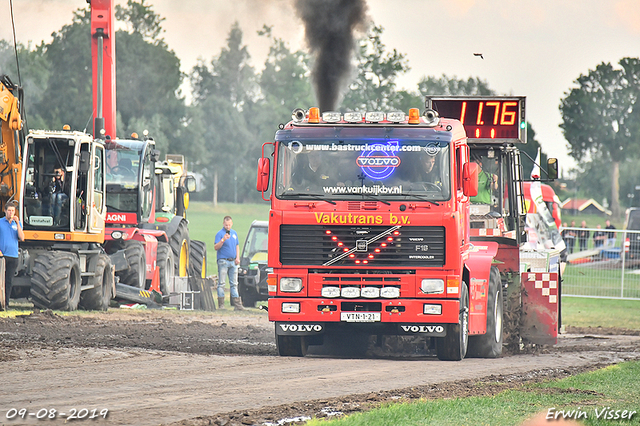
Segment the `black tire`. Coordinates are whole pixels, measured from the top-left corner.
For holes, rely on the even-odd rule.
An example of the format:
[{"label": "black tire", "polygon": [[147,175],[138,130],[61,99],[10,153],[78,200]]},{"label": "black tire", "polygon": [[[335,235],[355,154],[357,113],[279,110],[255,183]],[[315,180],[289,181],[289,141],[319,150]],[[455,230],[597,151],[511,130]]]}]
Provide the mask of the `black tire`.
[{"label": "black tire", "polygon": [[206,278],[207,249],[205,243],[201,241],[192,240],[189,244],[189,267],[190,271],[189,275],[193,278]]},{"label": "black tire", "polygon": [[88,283],[94,285],[94,288],[86,290],[81,293],[79,305],[82,309],[90,310],[105,311],[108,309],[112,296],[112,292],[114,281],[114,276],[110,260],[108,255],[100,254],[95,268],[95,276],[90,278]]},{"label": "black tire", "polygon": [[125,255],[128,265],[128,270],[119,271],[117,274],[120,278],[120,283],[143,289],[146,287],[146,258],[144,246],[141,242],[134,240],[124,241],[124,247]]},{"label": "black tire", "polygon": [[198,291],[199,293],[195,295],[195,309],[206,311],[215,311],[216,307],[214,298],[213,293],[212,280],[207,278],[195,281],[194,282],[192,288],[193,291]]},{"label": "black tire", "polygon": [[469,307],[469,297],[467,285],[463,282],[461,286],[459,321],[457,324],[449,324],[447,327],[447,335],[436,339],[436,347],[438,359],[448,361],[458,361],[464,359],[468,346],[468,329]]},{"label": "black tire", "polygon": [[255,307],[257,300],[257,294],[252,290],[248,289],[244,283],[239,283],[238,287],[240,298],[241,296],[242,302],[244,307]]},{"label": "black tire", "polygon": [[41,254],[34,259],[33,272],[31,279],[31,299],[35,306],[46,309],[72,311],[76,310],[80,299],[81,285],[81,275],[77,256],[71,253],[58,251],[49,251]]},{"label": "black tire", "polygon": [[167,243],[159,242],[157,250],[157,264],[159,275],[159,284],[162,295],[169,295],[170,284],[175,274],[175,261],[172,249]]},{"label": "black tire", "polygon": [[503,300],[502,288],[499,271],[496,267],[492,267],[490,272],[489,291],[487,302],[487,317],[486,334],[477,336],[470,336],[469,339],[468,357],[493,358],[497,358],[501,356],[503,343],[503,309],[504,305]]},{"label": "black tire", "polygon": [[288,356],[303,357],[306,355],[308,347],[305,336],[288,336],[276,335],[276,342],[277,350],[280,356]]},{"label": "black tire", "polygon": [[177,229],[170,237],[170,245],[174,256],[175,262],[174,264],[176,276],[185,277],[189,274],[188,266],[189,258],[189,238],[186,220],[181,220],[181,221]]}]

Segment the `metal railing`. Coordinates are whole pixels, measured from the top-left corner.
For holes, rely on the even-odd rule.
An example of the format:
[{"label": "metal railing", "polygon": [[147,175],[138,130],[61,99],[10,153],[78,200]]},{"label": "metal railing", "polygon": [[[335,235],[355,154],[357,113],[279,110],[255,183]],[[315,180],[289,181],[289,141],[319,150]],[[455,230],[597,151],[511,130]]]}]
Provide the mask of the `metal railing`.
[{"label": "metal railing", "polygon": [[[563,228],[563,238],[567,247],[567,262],[563,274],[562,295],[583,297],[640,300],[640,231],[615,230],[611,229],[577,228]],[[589,234],[588,239],[579,234],[586,230]],[[594,235],[600,235],[600,239],[594,239]],[[598,232],[605,233],[603,237]]]}]

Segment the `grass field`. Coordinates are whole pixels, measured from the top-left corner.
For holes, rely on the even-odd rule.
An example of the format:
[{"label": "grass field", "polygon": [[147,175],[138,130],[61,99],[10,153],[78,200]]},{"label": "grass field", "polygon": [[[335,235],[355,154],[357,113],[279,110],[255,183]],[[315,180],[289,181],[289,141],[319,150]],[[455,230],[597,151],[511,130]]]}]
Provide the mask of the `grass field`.
[{"label": "grass field", "polygon": [[625,328],[635,330],[640,330],[640,300],[626,300],[602,299],[575,297],[562,297],[562,321],[564,326],[587,327],[614,327]]},{"label": "grass field", "polygon": [[[341,419],[330,421],[314,419],[307,423],[308,426],[357,426],[380,425],[408,426],[423,425],[489,425],[496,426],[519,425],[537,413],[544,413],[541,425],[554,423],[543,419],[551,412],[553,416],[562,410],[569,419],[579,417],[581,423],[588,425],[621,425],[638,424],[640,407],[640,389],[637,385],[637,379],[640,375],[640,362],[634,361],[611,366],[599,370],[541,384],[525,386],[523,389],[504,391],[493,397],[478,397],[447,399],[401,404],[392,404],[367,412],[355,414]],[[616,409],[620,418],[605,419],[612,410],[612,417],[616,416]],[[631,420],[621,418],[625,409],[627,419],[632,411]],[[478,386],[484,386],[481,381]]]},{"label": "grass field", "polygon": [[207,246],[207,275],[217,275],[216,253],[213,247],[215,242],[215,234],[223,227],[223,218],[228,215],[233,218],[233,228],[238,234],[240,242],[240,251],[242,254],[242,249],[249,229],[253,220],[268,220],[269,204],[265,202],[264,204],[245,204],[219,203],[215,208],[212,203],[196,202],[192,202],[188,210],[187,217],[189,221],[190,238],[205,242]]}]

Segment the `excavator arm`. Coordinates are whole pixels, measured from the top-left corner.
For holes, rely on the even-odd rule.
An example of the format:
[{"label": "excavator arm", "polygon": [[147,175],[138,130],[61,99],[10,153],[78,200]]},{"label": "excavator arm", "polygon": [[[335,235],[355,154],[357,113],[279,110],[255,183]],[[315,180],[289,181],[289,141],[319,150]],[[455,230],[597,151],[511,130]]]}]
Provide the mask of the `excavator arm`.
[{"label": "excavator arm", "polygon": [[21,188],[22,155],[21,155],[23,135],[22,126],[22,118],[20,113],[22,93],[22,89],[12,83],[8,76],[4,75],[0,77],[0,121],[1,125],[0,154],[0,204],[3,209],[6,202],[13,199],[19,199]]}]

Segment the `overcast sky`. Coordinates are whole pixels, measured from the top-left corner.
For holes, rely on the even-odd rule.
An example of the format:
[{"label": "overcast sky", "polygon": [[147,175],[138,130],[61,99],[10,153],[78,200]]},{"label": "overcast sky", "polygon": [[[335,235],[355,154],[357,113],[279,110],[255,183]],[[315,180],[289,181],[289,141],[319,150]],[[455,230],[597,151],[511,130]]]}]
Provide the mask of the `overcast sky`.
[{"label": "overcast sky", "polygon": [[[528,117],[545,151],[559,158],[562,168],[575,164],[567,155],[567,144],[558,125],[562,122],[558,108],[564,93],[574,87],[574,80],[603,62],[617,63],[622,57],[638,57],[640,53],[640,0],[371,0],[367,0],[369,16],[373,22],[384,27],[383,40],[388,50],[395,49],[407,55],[412,70],[398,81],[400,88],[415,90],[418,81],[425,75],[440,76],[444,74],[460,78],[477,77],[487,81],[490,87],[501,94],[527,96]],[[146,0],[158,14],[165,18],[163,35],[168,45],[181,60],[183,71],[188,71],[201,58],[209,60],[220,52],[233,22],[238,21],[255,67],[260,68],[268,51],[269,43],[255,33],[265,24],[273,26],[273,34],[287,41],[293,49],[305,47],[301,22],[296,16],[289,0]],[[24,43],[50,41],[52,33],[71,21],[73,11],[86,6],[86,0],[14,0],[17,39]],[[0,38],[12,40],[9,0],[0,0]],[[114,0],[118,4],[125,4],[127,0]],[[483,53],[483,60],[472,53]]]}]

